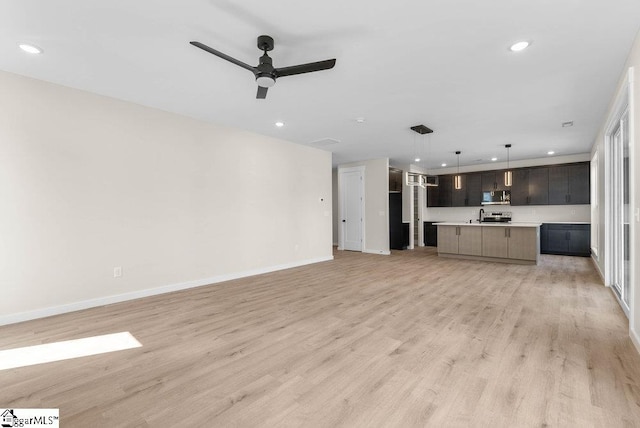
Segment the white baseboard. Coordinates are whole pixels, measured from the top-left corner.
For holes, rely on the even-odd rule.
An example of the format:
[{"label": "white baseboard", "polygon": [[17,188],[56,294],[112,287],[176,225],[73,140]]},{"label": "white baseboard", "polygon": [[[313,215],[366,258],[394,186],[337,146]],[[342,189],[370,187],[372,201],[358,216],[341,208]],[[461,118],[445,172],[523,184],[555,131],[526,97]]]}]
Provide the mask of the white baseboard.
[{"label": "white baseboard", "polygon": [[389,255],[392,253],[389,251],[381,250],[377,250],[365,249],[361,252],[365,253],[383,255]]},{"label": "white baseboard", "polygon": [[632,328],[630,328],[629,333],[631,339],[638,353],[640,354],[640,335]]},{"label": "white baseboard", "polygon": [[606,286],[606,283],[604,275],[599,266],[596,260],[592,254],[591,259],[593,264],[601,278],[604,285],[605,284]]},{"label": "white baseboard", "polygon": [[102,297],[56,306],[18,313],[0,316],[0,326],[67,313],[120,302],[162,294],[192,288],[258,275],[271,272],[293,268],[316,263],[333,260],[333,256],[315,258],[289,263],[246,271],[216,276],[214,277],[195,280],[148,289],[135,291],[121,294]]}]

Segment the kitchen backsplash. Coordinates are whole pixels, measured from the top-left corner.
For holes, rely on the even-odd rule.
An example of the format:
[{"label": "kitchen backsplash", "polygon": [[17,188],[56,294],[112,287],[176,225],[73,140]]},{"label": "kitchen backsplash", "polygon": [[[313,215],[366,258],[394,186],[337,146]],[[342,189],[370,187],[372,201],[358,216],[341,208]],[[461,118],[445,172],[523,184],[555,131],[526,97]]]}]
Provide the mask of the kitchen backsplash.
[{"label": "kitchen backsplash", "polygon": [[459,207],[429,208],[423,207],[423,221],[462,221],[477,220],[480,208],[484,208],[485,212],[498,211],[507,211],[512,212],[513,222],[590,222],[590,205],[567,205],[519,206],[500,205],[496,206],[474,207]]}]

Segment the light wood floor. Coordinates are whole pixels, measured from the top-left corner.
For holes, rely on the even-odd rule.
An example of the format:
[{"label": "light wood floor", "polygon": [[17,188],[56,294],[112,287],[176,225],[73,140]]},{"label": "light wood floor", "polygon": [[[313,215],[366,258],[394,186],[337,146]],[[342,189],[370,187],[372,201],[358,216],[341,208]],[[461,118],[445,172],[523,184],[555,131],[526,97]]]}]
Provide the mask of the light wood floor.
[{"label": "light wood floor", "polygon": [[390,257],[337,251],[335,261],[0,328],[0,349],[65,340],[128,330],[143,344],[142,348],[0,372],[0,406],[60,408],[62,427],[176,426],[307,426],[434,426],[524,427],[528,426],[601,427],[640,426],[640,357],[628,338],[627,321],[609,289],[603,287],[589,259],[544,255],[539,266],[522,266],[437,258],[433,248],[393,253]]}]

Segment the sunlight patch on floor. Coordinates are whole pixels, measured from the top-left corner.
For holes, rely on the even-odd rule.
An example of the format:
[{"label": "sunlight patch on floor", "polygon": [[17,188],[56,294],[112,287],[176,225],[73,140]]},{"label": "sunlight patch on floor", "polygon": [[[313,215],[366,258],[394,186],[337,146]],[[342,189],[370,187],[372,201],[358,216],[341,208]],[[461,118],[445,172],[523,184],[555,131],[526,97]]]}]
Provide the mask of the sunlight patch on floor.
[{"label": "sunlight patch on floor", "polygon": [[0,350],[0,370],[15,368],[81,357],[94,355],[140,347],[143,345],[128,332],[117,333],[38,345],[4,350]]}]

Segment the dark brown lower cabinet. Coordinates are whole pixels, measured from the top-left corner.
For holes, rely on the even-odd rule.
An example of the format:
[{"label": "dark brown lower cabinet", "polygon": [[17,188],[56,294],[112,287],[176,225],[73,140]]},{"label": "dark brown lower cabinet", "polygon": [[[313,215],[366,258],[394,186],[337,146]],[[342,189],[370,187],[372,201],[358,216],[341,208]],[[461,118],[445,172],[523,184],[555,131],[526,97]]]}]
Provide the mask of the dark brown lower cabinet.
[{"label": "dark brown lower cabinet", "polygon": [[541,227],[541,254],[569,255],[574,256],[590,256],[590,224],[572,224],[550,223],[544,223]]},{"label": "dark brown lower cabinet", "polygon": [[424,222],[424,245],[426,246],[437,247],[438,232],[437,222]]}]

